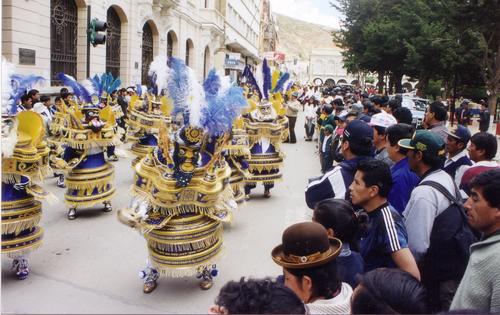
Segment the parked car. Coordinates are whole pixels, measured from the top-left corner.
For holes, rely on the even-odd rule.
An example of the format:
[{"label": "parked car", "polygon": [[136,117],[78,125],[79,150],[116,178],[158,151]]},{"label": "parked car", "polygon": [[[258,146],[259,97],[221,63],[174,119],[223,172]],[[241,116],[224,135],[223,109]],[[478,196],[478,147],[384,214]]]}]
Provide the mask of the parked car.
[{"label": "parked car", "polygon": [[[413,118],[413,122],[412,122],[415,127],[419,127],[423,122],[424,116],[425,116],[425,112],[429,103],[429,100],[406,94],[402,94],[402,106],[409,108],[412,113]],[[390,96],[391,99],[395,98],[395,96]]]}]

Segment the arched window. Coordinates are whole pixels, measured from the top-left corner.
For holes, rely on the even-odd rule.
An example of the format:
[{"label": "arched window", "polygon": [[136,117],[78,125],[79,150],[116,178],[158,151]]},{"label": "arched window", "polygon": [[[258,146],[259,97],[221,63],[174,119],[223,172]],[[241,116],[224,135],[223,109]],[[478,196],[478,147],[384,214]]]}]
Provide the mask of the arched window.
[{"label": "arched window", "polygon": [[170,31],[167,35],[167,55],[169,58],[173,56],[173,40],[171,32]]},{"label": "arched window", "polygon": [[51,85],[57,85],[61,83],[56,76],[60,72],[76,77],[77,69],[77,26],[78,20],[77,7],[74,0],[51,0],[51,15],[50,19],[51,23],[51,44],[50,48],[51,56]]},{"label": "arched window", "polygon": [[177,56],[178,52],[178,42],[177,37],[174,31],[172,30],[170,30],[167,34],[167,56],[169,57],[173,57]]},{"label": "arched window", "polygon": [[142,43],[142,70],[141,81],[143,85],[148,85],[148,76],[149,66],[153,60],[153,33],[151,27],[147,21],[143,26]]},{"label": "arched window", "polygon": [[108,26],[107,30],[106,47],[106,72],[112,74],[115,78],[120,76],[120,61],[121,25],[121,21],[116,11],[111,6],[107,12],[107,22]]},{"label": "arched window", "polygon": [[187,66],[193,66],[194,64],[193,60],[194,54],[193,55],[194,46],[191,40],[189,38],[186,42],[186,49],[185,62]]},{"label": "arched window", "polygon": [[206,78],[210,69],[209,70],[210,64],[210,51],[208,46],[206,46],[204,53],[204,61],[203,74],[203,78]]}]

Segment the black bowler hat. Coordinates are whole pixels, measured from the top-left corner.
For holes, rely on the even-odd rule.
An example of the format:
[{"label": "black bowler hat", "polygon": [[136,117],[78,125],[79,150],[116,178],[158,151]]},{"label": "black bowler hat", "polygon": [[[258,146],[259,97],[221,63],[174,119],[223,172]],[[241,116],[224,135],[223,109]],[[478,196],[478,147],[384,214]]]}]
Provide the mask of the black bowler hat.
[{"label": "black bowler hat", "polygon": [[271,254],[274,262],[283,267],[291,269],[296,269],[311,268],[323,265],[334,259],[339,255],[342,244],[340,240],[335,238],[329,238],[326,229],[320,224],[313,222],[301,222],[293,225],[287,228],[282,235],[282,244],[274,248]]}]

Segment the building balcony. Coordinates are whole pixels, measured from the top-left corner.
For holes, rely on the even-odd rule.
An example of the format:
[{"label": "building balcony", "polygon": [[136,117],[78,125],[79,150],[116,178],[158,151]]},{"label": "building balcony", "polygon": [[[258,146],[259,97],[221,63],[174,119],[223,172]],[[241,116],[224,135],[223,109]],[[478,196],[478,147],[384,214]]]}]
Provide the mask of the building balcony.
[{"label": "building balcony", "polygon": [[163,7],[167,9],[175,8],[179,6],[181,1],[182,0],[157,0],[159,4]]},{"label": "building balcony", "polygon": [[208,8],[200,8],[199,10],[200,16],[202,20],[202,24],[205,25],[212,26],[216,28],[221,31],[225,30],[224,29],[224,18],[216,9]]}]

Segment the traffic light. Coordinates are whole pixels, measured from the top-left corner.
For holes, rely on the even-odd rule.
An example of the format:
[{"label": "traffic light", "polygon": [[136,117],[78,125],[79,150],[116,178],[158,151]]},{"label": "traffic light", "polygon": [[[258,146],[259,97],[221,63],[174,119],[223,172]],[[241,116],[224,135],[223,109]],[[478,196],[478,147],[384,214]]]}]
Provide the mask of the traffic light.
[{"label": "traffic light", "polygon": [[106,34],[100,33],[98,32],[104,32],[106,31],[108,26],[106,22],[98,20],[97,18],[94,18],[90,23],[88,32],[89,36],[89,41],[94,47],[101,44],[105,44],[106,40]]}]

